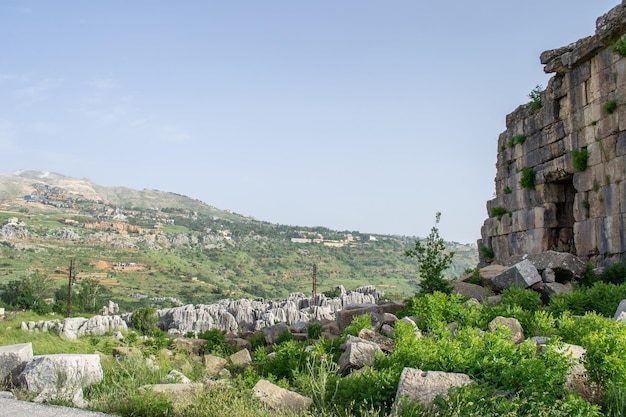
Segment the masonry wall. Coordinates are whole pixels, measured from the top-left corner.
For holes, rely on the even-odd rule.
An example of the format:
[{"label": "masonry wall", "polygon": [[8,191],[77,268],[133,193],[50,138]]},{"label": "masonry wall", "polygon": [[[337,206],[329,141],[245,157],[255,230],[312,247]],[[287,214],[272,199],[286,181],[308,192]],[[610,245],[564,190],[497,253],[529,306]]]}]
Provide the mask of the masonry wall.
[{"label": "masonry wall", "polygon": [[[626,59],[613,52],[611,46],[626,33],[626,0],[596,21],[596,34],[565,47],[544,52],[540,59],[547,73],[555,73],[542,96],[542,108],[534,109],[528,104],[521,106],[506,117],[506,130],[499,136],[497,152],[496,197],[487,203],[488,218],[484,223],[478,244],[492,250],[496,260],[503,260],[513,255],[554,250],[572,253],[597,265],[606,265],[626,258],[626,118]],[[586,169],[580,172],[574,168],[572,151],[585,152],[589,155]],[[520,184],[524,169],[533,175],[535,188],[524,188]],[[618,106],[613,110],[604,108],[612,101]]]}]

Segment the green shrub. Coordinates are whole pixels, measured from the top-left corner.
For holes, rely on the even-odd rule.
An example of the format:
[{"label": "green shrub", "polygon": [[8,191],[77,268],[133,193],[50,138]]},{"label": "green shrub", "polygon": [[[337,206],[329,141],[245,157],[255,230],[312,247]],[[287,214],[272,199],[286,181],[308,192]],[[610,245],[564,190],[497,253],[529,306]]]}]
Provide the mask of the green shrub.
[{"label": "green shrub", "polygon": [[273,346],[274,355],[270,358],[264,348],[257,348],[254,352],[254,360],[257,365],[260,374],[266,376],[272,376],[278,379],[284,378],[291,380],[296,373],[303,370],[306,363],[306,359],[307,355],[303,345],[294,340],[289,340]]},{"label": "green shrub", "polygon": [[508,213],[508,212],[504,207],[500,206],[495,206],[490,208],[490,217],[497,217],[499,221],[500,219],[501,221],[502,216]]},{"label": "green shrub", "polygon": [[520,145],[524,143],[526,139],[526,136],[522,134],[517,134],[512,137],[515,144],[520,144]]},{"label": "green shrub", "polygon": [[150,336],[158,332],[157,320],[156,311],[152,308],[148,307],[144,307],[134,311],[131,317],[131,324],[133,328],[142,334]]},{"label": "green shrub", "polygon": [[614,264],[613,264],[606,268],[601,276],[601,280],[605,282],[619,285],[623,283],[626,279],[626,262],[619,262]]},{"label": "green shrub", "polygon": [[481,246],[479,250],[480,257],[483,259],[488,260],[493,259],[494,257],[494,251],[491,249],[485,246]]},{"label": "green shrub", "polygon": [[208,342],[202,346],[202,354],[211,354],[223,357],[227,357],[235,353],[235,348],[228,344],[225,338],[225,332],[218,329],[210,329],[198,334],[198,339],[202,339]]},{"label": "green shrub", "polygon": [[249,341],[251,345],[251,349],[253,352],[259,347],[265,347],[266,345],[266,341],[265,336],[263,333],[259,333],[252,336],[249,340]]},{"label": "green shrub", "polygon": [[398,313],[399,317],[404,317],[409,316],[414,317],[419,328],[423,330],[434,331],[442,331],[448,323],[464,320],[468,321],[477,316],[472,314],[472,309],[477,307],[463,305],[466,298],[457,294],[447,294],[439,292],[431,294],[418,294],[412,297],[406,302],[405,307],[402,311]]},{"label": "green shrub", "polygon": [[539,309],[541,302],[539,293],[535,291],[513,286],[502,291],[500,305],[505,306],[518,306],[527,311],[533,312]]},{"label": "green shrub", "polygon": [[616,285],[599,281],[594,283],[589,287],[580,287],[574,291],[567,293],[552,296],[548,307],[557,317],[567,311],[577,315],[581,315],[587,312],[595,312],[606,317],[612,317],[621,300],[626,298],[626,284]]},{"label": "green shrub", "polygon": [[507,186],[506,186],[503,191],[504,194],[511,194],[512,192],[511,188]]},{"label": "green shrub", "polygon": [[521,172],[521,176],[520,181],[519,183],[522,188],[530,189],[534,189],[535,187],[535,173],[533,169],[529,167],[524,167]]},{"label": "green shrub", "polygon": [[582,286],[587,287],[591,287],[594,283],[598,281],[599,279],[595,273],[593,264],[592,264],[588,262],[586,264],[586,268],[580,279],[579,284]]},{"label": "green shrub", "polygon": [[440,220],[441,213],[436,213],[436,222],[426,240],[425,245],[416,239],[414,249],[405,251],[405,256],[416,258],[419,266],[419,274],[421,278],[420,285],[420,292],[425,293],[432,293],[436,291],[447,293],[451,292],[452,288],[448,281],[443,277],[443,273],[451,265],[454,252],[446,252],[445,241],[439,236],[439,232],[437,226]]},{"label": "green shrub", "polygon": [[353,317],[351,323],[343,330],[342,336],[351,335],[357,337],[361,330],[366,329],[372,329],[371,320],[371,315],[367,313],[362,315],[356,316]]},{"label": "green shrub", "polygon": [[626,56],[626,37],[622,37],[622,38],[615,42],[611,47],[611,51],[614,53],[619,55],[623,57]]},{"label": "green shrub", "polygon": [[536,85],[536,86],[529,94],[530,101],[529,103],[530,107],[536,110],[540,109],[543,106],[542,97],[544,91],[541,85]]},{"label": "green shrub", "polygon": [[587,200],[582,200],[581,202],[581,206],[585,209],[589,209],[590,207],[590,202]]},{"label": "green shrub", "polygon": [[[482,283],[480,275],[480,269],[478,268],[474,268],[471,272],[471,278],[469,278],[466,282],[477,285],[482,285]],[[489,258],[482,258],[485,259],[491,259]],[[493,258],[493,251],[492,253],[491,252]]]},{"label": "green shrub", "polygon": [[323,327],[318,323],[311,323],[307,328],[307,338],[310,339],[319,339],[321,336],[323,331]]},{"label": "green shrub", "polygon": [[616,101],[614,100],[609,100],[603,105],[603,109],[606,113],[611,114],[616,110],[618,106]]},{"label": "green shrub", "polygon": [[426,407],[420,403],[404,404],[397,417],[468,417],[501,416],[534,417],[538,416],[563,417],[575,416],[580,417],[598,417],[602,415],[597,405],[590,404],[578,396],[572,395],[567,395],[561,398],[545,397],[542,393],[538,392],[527,395],[520,393],[505,395],[484,384],[472,384],[462,387],[452,387],[448,392],[447,398],[439,396],[435,400],[435,407]]},{"label": "green shrub", "polygon": [[572,155],[573,166],[576,171],[581,172],[586,170],[588,164],[589,154],[587,149],[584,148],[580,150],[574,148],[571,153]]},{"label": "green shrub", "polygon": [[361,415],[363,410],[373,409],[387,412],[391,409],[397,389],[400,375],[396,368],[388,369],[377,369],[367,368],[360,372],[354,372],[343,378],[335,376],[333,381],[336,386],[336,390],[334,393],[334,398],[327,398],[326,402],[334,404],[335,412],[339,415],[345,415],[350,412],[354,415]]}]

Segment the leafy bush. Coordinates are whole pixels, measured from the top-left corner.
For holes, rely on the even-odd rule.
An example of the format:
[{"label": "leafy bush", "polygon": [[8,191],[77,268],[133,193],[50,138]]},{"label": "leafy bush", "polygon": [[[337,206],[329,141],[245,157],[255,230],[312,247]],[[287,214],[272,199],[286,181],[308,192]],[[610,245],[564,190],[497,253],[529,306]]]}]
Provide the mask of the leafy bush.
[{"label": "leafy bush", "polygon": [[519,183],[522,188],[530,189],[534,189],[535,187],[535,173],[533,169],[529,167],[524,167],[521,172],[521,176],[520,181]]},{"label": "leafy bush", "polygon": [[407,257],[416,257],[419,267],[419,274],[421,278],[420,285],[420,292],[425,293],[431,293],[438,291],[446,293],[450,293],[452,289],[451,285],[443,278],[443,272],[451,265],[454,252],[446,252],[444,239],[440,238],[437,226],[440,220],[441,212],[436,213],[436,221],[429,235],[426,239],[426,243],[422,244],[419,240],[416,240],[414,249],[408,250],[404,253]]},{"label": "leafy bush", "polygon": [[410,316],[414,317],[419,328],[423,330],[432,330],[444,328],[449,323],[459,320],[463,317],[464,311],[463,303],[464,298],[457,294],[450,295],[439,292],[435,292],[432,294],[419,294],[412,297],[406,302],[405,307],[399,314],[400,317]]},{"label": "leafy bush", "polygon": [[525,310],[532,312],[538,310],[541,304],[540,295],[535,291],[513,286],[502,291],[500,305],[507,306],[518,306]]},{"label": "leafy bush", "polygon": [[310,339],[318,339],[321,337],[323,330],[322,326],[318,323],[311,323],[307,328],[307,338]]},{"label": "leafy bush", "polygon": [[606,113],[611,114],[616,110],[618,106],[616,101],[614,100],[609,100],[603,105],[603,109]]},{"label": "leafy bush", "polygon": [[611,47],[611,51],[614,53],[619,55],[623,57],[626,56],[626,37],[622,37],[622,38],[615,42]]},{"label": "leafy bush", "polygon": [[225,332],[218,329],[210,329],[198,334],[198,339],[202,339],[208,342],[202,346],[202,354],[211,354],[223,357],[227,357],[235,353],[235,348],[228,343],[225,338]]},{"label": "leafy bush", "polygon": [[490,217],[497,217],[499,221],[500,220],[502,216],[508,213],[508,212],[504,207],[500,206],[495,206],[490,208]]},{"label": "leafy bush", "polygon": [[533,109],[537,110],[541,108],[543,104],[542,100],[542,96],[544,91],[541,85],[536,85],[536,86],[529,94],[530,101],[529,104]]},{"label": "leafy bush", "polygon": [[520,144],[520,145],[524,143],[526,139],[526,136],[522,134],[517,134],[512,137],[514,143],[516,144]]},{"label": "leafy bush", "polygon": [[353,413],[360,416],[363,409],[373,409],[385,411],[389,411],[394,400],[398,385],[400,374],[396,368],[390,369],[376,369],[368,368],[361,372],[355,372],[343,378],[335,376],[336,391],[334,393],[334,397],[328,397],[326,403],[333,403],[337,414],[344,415],[347,413]]},{"label": "leafy bush", "polygon": [[275,355],[270,358],[264,348],[257,348],[254,352],[254,361],[258,364],[259,374],[266,376],[272,376],[278,379],[286,378],[290,380],[298,372],[303,370],[306,363],[306,359],[307,355],[303,345],[293,340],[288,340],[273,347]]},{"label": "leafy bush", "polygon": [[581,172],[585,171],[587,167],[589,156],[588,149],[584,148],[580,150],[576,149],[571,150],[573,166],[576,171]]},{"label": "leafy bush", "polygon": [[462,387],[454,387],[449,390],[447,399],[440,396],[435,399],[435,407],[429,408],[417,403],[405,404],[398,414],[398,417],[470,417],[501,416],[534,417],[538,416],[563,417],[575,416],[580,417],[598,417],[602,415],[597,406],[588,403],[578,396],[570,395],[555,399],[550,396],[546,398],[540,391],[527,395],[520,393],[505,395],[488,386],[476,384],[472,384]]},{"label": "leafy bush", "polygon": [[511,188],[507,186],[506,186],[503,191],[504,194],[511,194],[512,192]]},{"label": "leafy bush", "polygon": [[351,335],[357,337],[361,330],[366,328],[371,329],[372,327],[371,322],[371,318],[370,314],[365,314],[353,317],[351,323],[343,330],[342,336]]},{"label": "leafy bush", "polygon": [[156,311],[152,308],[148,307],[144,307],[133,312],[131,318],[131,324],[133,328],[142,334],[150,336],[158,332],[157,320]]},{"label": "leafy bush", "polygon": [[601,280],[608,283],[617,284],[622,284],[626,279],[626,262],[618,262],[606,268],[601,276]]},{"label": "leafy bush", "polygon": [[568,311],[576,315],[582,315],[588,312],[595,312],[606,317],[612,317],[621,300],[626,298],[626,284],[616,285],[603,282],[596,282],[590,287],[581,287],[571,292],[552,296],[550,300],[549,310],[558,316]]}]

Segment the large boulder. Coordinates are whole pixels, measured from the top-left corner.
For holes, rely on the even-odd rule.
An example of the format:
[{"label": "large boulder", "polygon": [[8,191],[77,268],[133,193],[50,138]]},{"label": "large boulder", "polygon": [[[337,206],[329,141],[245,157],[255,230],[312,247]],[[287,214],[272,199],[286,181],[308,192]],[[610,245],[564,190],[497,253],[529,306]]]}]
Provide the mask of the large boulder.
[{"label": "large boulder", "polygon": [[460,387],[471,383],[472,382],[469,376],[461,373],[449,373],[437,371],[424,371],[412,368],[404,368],[401,374],[396,395],[395,406],[401,408],[404,402],[409,402],[418,401],[428,407],[432,406],[435,398],[439,395],[446,397],[449,389],[452,387]]},{"label": "large boulder", "polygon": [[493,290],[493,286],[492,281],[495,277],[504,272],[508,267],[502,265],[492,264],[494,265],[485,266],[479,270],[479,274],[482,286]]},{"label": "large boulder", "polygon": [[541,273],[547,269],[551,269],[554,273],[557,282],[563,282],[575,280],[579,280],[585,272],[587,267],[585,262],[576,256],[565,252],[548,251],[537,254],[530,254],[516,255],[511,257],[504,262],[506,266],[512,266],[524,260],[528,260]]},{"label": "large boulder", "polygon": [[80,407],[84,407],[86,404],[83,398],[83,389],[93,384],[100,382],[103,378],[103,372],[98,354],[56,354],[50,355],[35,356],[26,366],[24,370],[19,376],[20,387],[39,394],[34,401],[39,402],[53,400],[69,401]]},{"label": "large boulder", "polygon": [[346,375],[353,370],[362,368],[366,366],[371,366],[376,352],[382,350],[376,343],[349,335],[346,338],[346,348],[338,360],[339,368],[339,373],[345,376]]},{"label": "large boulder", "polygon": [[253,388],[255,396],[262,402],[266,404],[271,408],[275,410],[290,411],[298,412],[307,410],[312,404],[312,399],[301,395],[297,393],[280,387],[266,380],[259,380]]},{"label": "large boulder", "polygon": [[491,282],[495,291],[500,292],[510,287],[514,286],[523,288],[527,288],[542,281],[541,277],[533,264],[529,260],[524,260],[508,268],[503,272],[493,278]]},{"label": "large boulder", "polygon": [[340,331],[342,331],[351,324],[352,320],[356,317],[361,316],[367,314],[371,317],[375,315],[380,315],[379,310],[380,312],[379,306],[372,304],[359,304],[355,305],[349,305],[344,308],[336,313],[336,321],[339,327]]},{"label": "large boulder", "polygon": [[26,365],[33,357],[32,343],[26,343],[20,344],[0,347],[0,386],[8,388],[12,388],[17,386],[19,374],[23,371]]}]

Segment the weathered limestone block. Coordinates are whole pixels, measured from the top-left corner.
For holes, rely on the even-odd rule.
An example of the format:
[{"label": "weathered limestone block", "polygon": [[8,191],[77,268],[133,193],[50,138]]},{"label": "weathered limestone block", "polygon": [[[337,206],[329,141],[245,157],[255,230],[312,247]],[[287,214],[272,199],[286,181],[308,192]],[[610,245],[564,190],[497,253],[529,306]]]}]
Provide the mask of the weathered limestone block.
[{"label": "weathered limestone block", "polygon": [[19,376],[19,384],[23,388],[38,394],[34,401],[38,402],[52,400],[70,401],[81,408],[86,405],[83,396],[83,389],[104,379],[99,354],[58,354],[51,355],[35,356],[26,366],[24,370]]},{"label": "weathered limestone block", "polygon": [[313,403],[312,399],[303,396],[299,394],[277,386],[266,380],[259,380],[253,389],[255,396],[262,402],[266,404],[273,409],[277,410],[298,412],[307,410]]},{"label": "weathered limestone block", "polygon": [[527,288],[536,283],[541,282],[541,277],[533,264],[529,260],[524,260],[512,266],[492,279],[492,283],[496,291],[501,291],[512,286]]},{"label": "weathered limestone block", "polygon": [[229,359],[232,364],[240,366],[248,366],[252,364],[252,359],[250,353],[247,349],[243,349],[238,352],[229,356]]},{"label": "weathered limestone block", "polygon": [[395,345],[394,341],[392,338],[384,336],[370,329],[362,329],[359,333],[358,337],[364,340],[370,341],[378,345],[380,349],[384,352],[390,353],[394,351]]},{"label": "weathered limestone block", "polygon": [[492,289],[494,288],[492,283],[492,279],[504,272],[508,267],[503,265],[493,264],[488,266],[484,267],[479,270],[480,279],[483,286]]},{"label": "weathered limestone block", "polygon": [[18,383],[18,375],[22,372],[26,365],[33,357],[32,343],[26,343],[22,344],[19,344],[0,347],[0,387],[11,388],[16,387]]},{"label": "weathered limestone block", "polygon": [[181,372],[177,370],[171,370],[161,381],[161,383],[170,384],[190,384],[191,382],[192,381]]},{"label": "weathered limestone block", "polygon": [[435,398],[439,395],[447,397],[448,390],[452,387],[460,387],[471,383],[472,382],[469,376],[461,373],[450,373],[435,371],[424,371],[412,368],[404,368],[401,374],[397,391],[394,408],[401,409],[404,402],[411,402],[418,401],[428,407],[432,406]]},{"label": "weathered limestone block", "polygon": [[336,317],[336,321],[341,331],[343,331],[346,327],[350,325],[354,317],[360,316],[366,314],[372,315],[374,313],[378,314],[379,310],[378,306],[374,304],[361,304],[357,305],[351,305],[347,306],[342,310],[337,312]]},{"label": "weathered limestone block", "polygon": [[498,316],[491,321],[488,325],[489,330],[493,331],[499,326],[503,326],[509,328],[511,331],[511,340],[513,344],[518,344],[524,341],[524,336],[523,329],[521,325],[517,319]]},{"label": "weathered limestone block", "polygon": [[339,367],[339,373],[345,376],[354,369],[359,369],[365,366],[371,366],[376,352],[382,350],[376,343],[352,336],[348,335],[346,339],[346,350],[343,352],[338,361]]},{"label": "weathered limestone block", "polygon": [[538,254],[516,255],[511,257],[505,261],[505,265],[513,265],[524,260],[528,260],[540,273],[550,268],[554,272],[556,280],[560,282],[575,280],[579,279],[584,273],[586,269],[586,263],[576,256],[566,252],[546,251]]},{"label": "weathered limestone block", "polygon": [[453,288],[453,293],[459,294],[469,298],[473,298],[481,301],[485,299],[489,296],[489,291],[485,287],[478,285],[470,283],[459,281],[451,281],[450,283]]},{"label": "weathered limestone block", "polygon": [[142,390],[151,390],[156,393],[163,393],[171,397],[179,399],[183,396],[185,396],[201,391],[203,388],[203,384],[199,383],[168,383],[164,384],[145,385],[140,388]]},{"label": "weathered limestone block", "polygon": [[218,375],[221,370],[225,368],[228,363],[226,359],[217,356],[211,355],[203,355],[203,364],[210,375]]},{"label": "weathered limestone block", "polygon": [[204,339],[182,338],[176,338],[173,342],[174,349],[183,352],[187,352],[192,353],[199,356],[202,352],[203,346],[209,342]]},{"label": "weathered limestone block", "polygon": [[275,343],[283,332],[289,332],[289,327],[284,323],[279,323],[270,327],[264,328],[262,330],[265,336],[266,343],[270,345]]}]

